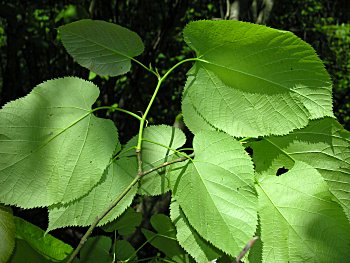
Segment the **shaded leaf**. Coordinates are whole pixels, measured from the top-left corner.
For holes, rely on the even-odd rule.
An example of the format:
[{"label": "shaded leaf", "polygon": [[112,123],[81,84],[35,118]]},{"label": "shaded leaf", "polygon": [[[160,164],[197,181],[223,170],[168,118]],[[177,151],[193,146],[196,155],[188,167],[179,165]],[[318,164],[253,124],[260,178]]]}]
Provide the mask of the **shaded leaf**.
[{"label": "shaded leaf", "polygon": [[131,58],[141,54],[144,50],[144,46],[141,39],[136,33],[118,25],[112,23],[96,20],[84,19],[59,27],[58,30],[61,36],[62,41],[68,53],[81,65],[100,75],[105,76],[103,75],[115,76],[123,74],[129,71],[131,66]]},{"label": "shaded leaf", "polygon": [[[153,126],[148,127],[144,130],[143,137],[144,140],[142,144],[142,157],[143,171],[146,171],[164,163],[164,162],[172,160],[172,158],[179,157],[173,150],[177,149],[184,145],[186,138],[183,132],[179,129],[174,127],[163,125]],[[166,173],[166,169],[163,168],[145,176],[141,179],[141,183],[139,193],[145,195],[159,195],[169,191],[169,182]],[[136,157],[135,150],[129,151],[129,149],[137,145],[137,136],[135,136],[126,144],[122,153],[121,156],[126,156],[133,157],[136,163],[137,162]]]},{"label": "shaded leaf", "polygon": [[190,258],[179,244],[176,239],[176,230],[169,217],[162,214],[156,214],[152,216],[150,221],[152,226],[158,233],[155,233],[151,231],[146,229],[142,229],[142,232],[150,243],[155,247],[161,251],[168,257],[172,260],[176,262],[182,263],[187,262],[192,262],[191,258]]},{"label": "shaded leaf", "polygon": [[14,218],[12,214],[12,210],[8,207],[6,207],[2,205],[0,205],[0,241],[1,239],[0,246],[0,262],[7,262],[11,255],[14,249],[15,245],[15,227]]},{"label": "shaded leaf", "polygon": [[126,240],[117,240],[115,246],[115,251],[117,260],[124,260],[133,259],[133,257],[135,254],[135,250],[131,244]]},{"label": "shaded leaf", "polygon": [[[49,234],[45,234],[45,231],[34,225],[18,217],[15,217],[16,231],[16,238],[24,240],[31,247],[45,258],[49,260],[54,262],[58,262],[64,260],[73,250],[71,246],[58,239],[57,239]],[[24,244],[22,248],[30,250]]]},{"label": "shaded leaf", "polygon": [[104,263],[111,263],[113,259],[109,252],[112,245],[112,241],[109,237],[103,236],[99,236],[95,237],[92,237],[87,240],[85,245],[82,248],[80,254],[80,262],[85,263],[97,263],[95,262]]},{"label": "shaded leaf", "polygon": [[35,87],[29,95],[6,104],[0,111],[0,201],[7,204],[15,205],[26,208],[49,205],[60,202],[65,203],[78,198],[90,191],[92,187],[98,183],[118,143],[117,131],[112,121],[98,118],[91,114],[91,106],[98,97],[99,90],[93,83],[72,77],[66,77],[45,82]]},{"label": "shaded leaf", "polygon": [[267,174],[275,174],[280,167],[284,167],[290,169],[297,160],[307,163],[318,170],[328,184],[331,191],[343,207],[350,221],[350,133],[343,128],[337,121],[331,118],[324,119],[312,121],[308,126],[303,129],[295,131],[289,135],[281,137],[275,136],[264,138],[260,141],[252,143],[253,153],[253,158],[256,165],[257,172]]},{"label": "shaded leaf", "polygon": [[[322,63],[311,46],[307,44],[290,32],[282,31],[258,25],[236,21],[197,21],[189,24],[184,30],[184,37],[187,44],[195,51],[200,61],[197,61],[191,71],[183,99],[188,97],[196,111],[211,125],[236,137],[255,137],[264,135],[275,134],[279,135],[286,134],[294,129],[306,126],[309,120],[333,115],[332,108],[331,81]],[[188,119],[184,110],[184,119]]]},{"label": "shaded leaf", "polygon": [[[105,178],[86,196],[67,205],[56,205],[49,207],[49,225],[47,231],[50,231],[57,228],[69,226],[86,226],[91,225],[98,215],[100,215],[128,186],[136,176],[137,170],[136,164],[128,158],[122,158],[112,163],[109,168]],[[114,208],[100,221],[99,226],[103,225],[113,220],[123,213],[127,207],[129,207],[137,191],[137,187],[133,187],[129,192],[118,204],[118,205]]]},{"label": "shaded leaf", "polygon": [[293,168],[288,172],[278,177],[274,176],[263,179],[256,188],[259,196],[259,214],[261,221],[261,236],[263,244],[263,262],[347,262],[350,257],[350,225],[340,205],[332,200],[332,195],[329,191],[327,185],[317,170],[302,162],[296,162]]},{"label": "shaded leaf", "polygon": [[195,155],[195,159],[187,164],[182,164],[183,168],[179,165],[172,167],[172,173],[178,172],[176,181],[172,183],[173,192],[185,216],[188,220],[190,224],[203,238],[230,255],[236,256],[245,245],[247,241],[251,239],[255,231],[257,220],[257,200],[253,184],[254,173],[252,162],[240,143],[227,134],[215,131],[199,132],[195,137],[193,143]]},{"label": "shaded leaf", "polygon": [[119,235],[127,236],[128,235],[132,234],[141,223],[142,219],[142,215],[140,212],[136,212],[134,209],[129,207],[120,217],[109,223],[103,226],[102,229],[107,232],[109,232],[118,231]]},{"label": "shaded leaf", "polygon": [[189,223],[178,204],[174,199],[172,202],[170,208],[171,209],[170,216],[172,221],[176,228],[176,237],[180,245],[198,262],[208,262],[215,259],[220,257],[222,253],[201,237]]},{"label": "shaded leaf", "polygon": [[9,263],[22,263],[26,262],[45,263],[49,263],[53,262],[49,260],[44,257],[30,246],[26,241],[20,239],[16,239],[16,245],[13,254],[10,259]]}]

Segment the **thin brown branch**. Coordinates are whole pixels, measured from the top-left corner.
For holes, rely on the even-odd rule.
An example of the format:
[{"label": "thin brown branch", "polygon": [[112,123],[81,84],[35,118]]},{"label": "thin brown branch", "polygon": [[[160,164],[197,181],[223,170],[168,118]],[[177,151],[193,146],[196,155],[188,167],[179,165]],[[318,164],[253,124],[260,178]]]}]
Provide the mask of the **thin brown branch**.
[{"label": "thin brown branch", "polygon": [[254,237],[250,240],[248,242],[245,247],[244,247],[240,253],[236,258],[235,263],[239,263],[240,261],[254,244],[259,238],[257,235],[256,237]]}]

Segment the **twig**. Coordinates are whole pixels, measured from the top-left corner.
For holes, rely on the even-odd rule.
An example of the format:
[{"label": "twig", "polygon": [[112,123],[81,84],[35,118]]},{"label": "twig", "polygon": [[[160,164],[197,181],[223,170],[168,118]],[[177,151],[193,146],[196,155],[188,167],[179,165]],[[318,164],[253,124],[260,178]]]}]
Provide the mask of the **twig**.
[{"label": "twig", "polygon": [[250,240],[248,242],[245,247],[244,247],[240,253],[236,258],[235,263],[239,263],[240,261],[245,255],[248,251],[254,244],[259,238],[257,235],[256,237],[254,237]]},{"label": "twig", "polygon": [[136,176],[126,189],[115,199],[101,215],[97,216],[95,220],[81,239],[79,244],[75,250],[73,252],[67,262],[68,263],[72,263],[74,259],[78,254],[81,249],[91,234],[94,229],[101,220],[120,202],[132,188],[142,177],[153,172],[157,170],[175,163],[182,162],[194,156],[194,154],[191,154],[187,157],[181,157],[177,159],[170,161],[164,163],[158,166],[148,170],[144,172],[142,172],[142,168],[141,151],[137,152],[136,153],[138,160],[138,162],[141,167],[139,166],[138,172]]}]

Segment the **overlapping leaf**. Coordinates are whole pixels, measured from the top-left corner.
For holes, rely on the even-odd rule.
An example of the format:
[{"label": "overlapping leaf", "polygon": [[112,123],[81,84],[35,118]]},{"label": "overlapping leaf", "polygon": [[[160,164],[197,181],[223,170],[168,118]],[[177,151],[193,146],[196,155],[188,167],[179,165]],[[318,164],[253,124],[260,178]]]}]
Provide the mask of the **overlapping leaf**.
[{"label": "overlapping leaf", "polygon": [[0,247],[0,262],[7,262],[11,255],[15,246],[15,227],[14,218],[12,214],[11,208],[0,205],[0,235],[2,242],[1,240]]},{"label": "overlapping leaf", "polygon": [[257,172],[263,173],[275,174],[280,167],[284,167],[290,169],[297,160],[305,162],[318,170],[329,186],[330,190],[335,196],[343,207],[350,220],[350,133],[344,129],[336,120],[329,118],[312,121],[308,126],[303,129],[295,131],[287,136],[280,137],[276,136],[265,138],[260,141],[252,143],[254,161],[256,165]]},{"label": "overlapping leaf", "polygon": [[[142,148],[142,158],[143,170],[146,171],[155,167],[169,160],[175,156],[174,151],[184,145],[186,138],[184,134],[180,129],[174,127],[163,125],[158,126],[152,126],[148,127],[144,130]],[[158,195],[167,192],[169,189],[169,184],[165,169],[161,169],[147,175],[141,179],[141,185],[139,191],[141,194],[150,195]],[[135,136],[125,146],[121,156],[126,156],[133,157],[136,163],[136,159],[135,150],[129,150],[137,145],[137,136]]]},{"label": "overlapping leaf", "polygon": [[84,19],[59,27],[59,31],[64,45],[69,54],[81,65],[100,75],[104,75],[115,76],[123,74],[129,71],[131,66],[131,58],[143,53],[144,47],[142,41],[136,33],[118,25],[103,21]]},{"label": "overlapping leaf", "polygon": [[[96,218],[98,216],[124,191],[135,177],[137,172],[137,168],[136,163],[128,158],[123,158],[113,162],[109,168],[105,179],[95,187],[92,190],[88,195],[67,205],[57,205],[49,207],[49,226],[47,231],[66,226],[86,226],[91,225]],[[129,192],[118,204],[115,208],[114,208],[100,221],[99,225],[103,225],[113,220],[123,213],[127,207],[129,207],[137,191],[137,187],[133,187]]]},{"label": "overlapping leaf", "polygon": [[296,162],[293,168],[287,173],[283,174],[279,177],[271,176],[262,180],[256,188],[259,196],[259,216],[261,220],[261,236],[263,244],[263,262],[347,262],[350,257],[350,252],[349,248],[350,240],[350,225],[341,207],[337,202],[333,201],[333,195],[329,192],[328,187],[317,170],[306,164],[301,162]]},{"label": "overlapping leaf", "polygon": [[46,206],[60,202],[65,203],[78,198],[88,193],[94,185],[98,183],[118,143],[117,131],[112,121],[98,118],[91,114],[91,106],[98,97],[99,91],[95,85],[82,79],[71,77],[66,77],[45,82],[35,87],[31,93],[25,97],[6,104],[0,111],[0,202],[27,208],[39,206]]},{"label": "overlapping leaf", "polygon": [[170,205],[171,210],[170,217],[176,228],[176,237],[180,245],[198,262],[208,262],[215,259],[219,258],[221,253],[214,247],[202,238],[189,223],[178,204],[175,200],[172,200],[171,207]]},{"label": "overlapping leaf", "polygon": [[[289,32],[277,30],[262,26],[236,21],[197,21],[189,24],[184,31],[185,40],[190,47],[195,50],[200,61],[197,61],[191,71],[183,99],[188,97],[196,111],[209,123],[217,128],[237,137],[246,136],[254,137],[272,134],[280,135],[286,134],[292,130],[306,126],[309,120],[333,115],[332,110],[331,85],[330,79],[321,61],[310,46]],[[184,110],[184,119],[189,118]],[[190,128],[192,124],[187,122]]]},{"label": "overlapping leaf", "polygon": [[230,255],[236,256],[250,239],[254,234],[257,222],[257,200],[253,185],[254,172],[251,160],[238,141],[234,140],[231,136],[217,131],[207,131],[198,133],[195,137],[193,142],[195,154],[194,160],[186,164],[181,169],[180,165],[174,166],[172,173],[178,173],[176,181],[172,183],[173,193],[189,223],[203,238]]}]

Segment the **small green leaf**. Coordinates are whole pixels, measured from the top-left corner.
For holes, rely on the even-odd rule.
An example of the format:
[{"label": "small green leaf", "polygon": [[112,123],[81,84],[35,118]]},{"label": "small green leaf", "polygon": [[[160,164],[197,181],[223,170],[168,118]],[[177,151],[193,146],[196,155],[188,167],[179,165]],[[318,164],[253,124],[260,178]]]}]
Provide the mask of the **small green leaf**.
[{"label": "small green leaf", "polygon": [[80,262],[85,263],[111,263],[112,261],[112,257],[109,253],[110,249],[112,245],[112,241],[110,238],[103,236],[96,236],[98,237],[93,237],[88,239],[86,243],[83,247],[80,253]]},{"label": "small green leaf", "polygon": [[107,75],[112,76],[122,75],[130,70],[132,57],[139,55],[143,52],[144,46],[141,39],[136,33],[118,25],[104,21],[84,19],[59,27],[58,31],[60,33],[63,44],[68,52],[81,66],[85,67],[98,74],[103,76]]},{"label": "small green leaf", "polygon": [[[282,31],[258,25],[236,21],[196,21],[189,24],[184,30],[184,38],[188,45],[195,51],[199,59],[189,73],[189,81],[183,99],[188,96],[195,111],[211,125],[236,137],[254,137],[273,134],[280,135],[286,134],[294,129],[306,126],[310,120],[333,115],[332,104],[331,80],[322,63],[311,46],[307,44],[290,32]],[[188,115],[184,109],[184,120],[192,118]]]},{"label": "small green leaf", "polygon": [[119,235],[127,236],[128,235],[132,234],[141,223],[142,219],[142,215],[140,212],[136,212],[134,209],[129,207],[120,217],[109,223],[103,226],[102,229],[107,232],[109,232],[118,231]]},{"label": "small green leaf", "polygon": [[175,200],[172,200],[171,207],[170,217],[176,228],[176,237],[180,245],[198,262],[208,262],[215,259],[219,258],[222,254],[219,250],[214,247],[209,243],[203,239],[189,223],[178,204]]},{"label": "small green leaf", "polygon": [[271,136],[250,144],[253,150],[253,158],[256,165],[257,172],[267,174],[276,174],[277,170],[282,167],[288,169],[292,168],[296,161],[302,161],[317,169],[329,186],[330,190],[344,209],[350,221],[350,150],[350,133],[343,128],[337,121],[331,118],[326,118],[319,120],[313,120],[308,126],[301,130],[297,130],[286,136]]},{"label": "small green leaf", "polygon": [[245,246],[246,242],[252,238],[256,228],[257,222],[257,199],[253,184],[254,174],[253,165],[248,155],[244,150],[240,143],[227,134],[215,131],[207,131],[198,133],[195,137],[193,143],[195,155],[194,160],[184,164],[172,167],[172,177],[178,178],[172,183],[173,193],[183,212],[190,224],[203,238],[211,243],[215,246],[228,254],[236,256],[241,250]]},{"label": "small green leaf", "polygon": [[168,257],[174,261],[179,263],[192,262],[191,258],[189,257],[183,249],[178,243],[176,239],[176,230],[169,217],[162,214],[157,214],[152,216],[150,221],[153,227],[158,233],[155,233],[146,229],[142,229],[142,232],[150,243],[155,247],[161,251]]},{"label": "small green leaf", "polygon": [[[49,226],[47,232],[57,228],[69,226],[87,226],[92,224],[96,217],[102,213],[128,186],[136,176],[137,170],[136,163],[128,158],[123,158],[113,162],[109,168],[105,178],[86,196],[67,205],[56,205],[49,207]],[[137,191],[137,187],[133,187],[125,197],[119,202],[117,206],[110,211],[105,218],[100,221],[99,226],[103,225],[113,220],[123,213],[127,207],[129,207]]]},{"label": "small green leaf", "polygon": [[[174,127],[163,125],[151,126],[146,128],[143,133],[142,154],[143,171],[146,171],[159,165],[176,157],[182,157],[175,154],[173,150],[180,148],[186,142],[186,138],[183,132],[179,129]],[[164,168],[147,175],[141,179],[141,185],[139,191],[140,194],[147,195],[159,195],[169,191],[169,183],[166,174],[166,169]],[[121,156],[127,156],[132,157],[136,160],[135,150],[129,152],[129,149],[137,145],[137,136],[135,136],[125,146]]]},{"label": "small green leaf", "polygon": [[25,241],[36,251],[41,254],[45,258],[54,262],[58,262],[64,260],[73,250],[71,246],[57,239],[49,234],[45,234],[43,230],[36,226],[20,218],[15,217],[16,231],[16,238],[21,239]]},{"label": "small green leaf", "polygon": [[1,239],[0,246],[0,262],[7,262],[11,255],[15,246],[15,227],[14,218],[12,214],[12,210],[8,207],[6,207],[2,205],[0,205],[0,241]]},{"label": "small green leaf", "polygon": [[98,118],[91,113],[91,106],[96,100],[99,94],[99,90],[93,83],[74,77],[66,77],[45,82],[35,87],[29,95],[6,104],[0,111],[0,202],[27,208],[50,205],[61,202],[66,203],[87,194],[99,181],[114,151],[119,143],[116,129],[112,121]]},{"label": "small green leaf", "polygon": [[293,168],[288,172],[277,177],[271,176],[262,180],[256,188],[259,196],[259,214],[261,221],[261,236],[263,244],[263,262],[347,262],[350,257],[350,225],[340,205],[334,201],[326,183],[316,169],[302,162],[296,162]]}]

